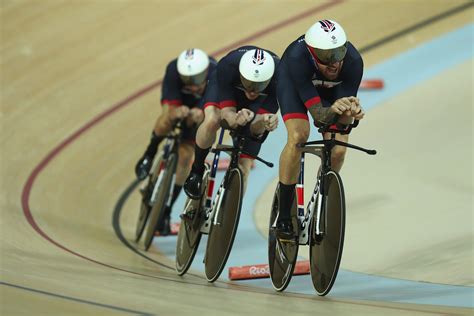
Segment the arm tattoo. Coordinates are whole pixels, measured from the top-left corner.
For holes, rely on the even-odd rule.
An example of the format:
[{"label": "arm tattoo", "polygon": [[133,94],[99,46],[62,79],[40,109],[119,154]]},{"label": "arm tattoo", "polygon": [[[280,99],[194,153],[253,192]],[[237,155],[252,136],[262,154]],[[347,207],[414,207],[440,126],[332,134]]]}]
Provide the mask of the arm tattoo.
[{"label": "arm tattoo", "polygon": [[319,103],[309,108],[309,111],[315,123],[315,125],[319,127],[322,126],[334,123],[334,122],[337,118],[335,113],[330,111],[330,107],[323,107],[322,103]]}]

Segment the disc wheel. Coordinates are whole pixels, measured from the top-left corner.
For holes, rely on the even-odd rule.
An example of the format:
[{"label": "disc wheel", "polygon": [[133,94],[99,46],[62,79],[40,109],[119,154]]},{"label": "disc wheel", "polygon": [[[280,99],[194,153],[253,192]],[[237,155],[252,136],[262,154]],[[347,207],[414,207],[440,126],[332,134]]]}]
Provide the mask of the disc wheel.
[{"label": "disc wheel", "polygon": [[151,206],[149,205],[149,201],[154,187],[160,171],[159,167],[161,162],[161,158],[156,164],[156,172],[153,172],[153,175],[148,177],[148,181],[146,186],[141,191],[142,196],[139,214],[137,221],[135,233],[135,241],[138,242],[142,235],[148,218],[151,210]]},{"label": "disc wheel", "polygon": [[163,174],[161,178],[158,178],[159,183],[157,183],[158,187],[157,196],[150,213],[149,218],[147,222],[145,233],[144,241],[144,245],[146,252],[149,248],[153,240],[158,223],[164,218],[167,201],[170,195],[170,193],[173,177],[175,173],[178,159],[178,155],[175,153],[171,153],[167,159],[165,167],[162,172]]},{"label": "disc wheel", "polygon": [[[268,245],[269,270],[272,283],[276,291],[284,291],[290,282],[291,280],[296,263],[299,245],[299,237],[295,237],[295,240],[282,242],[276,237],[275,226],[279,211],[279,187],[277,186],[274,196],[272,206],[269,226]],[[299,227],[296,217],[296,197],[293,202],[291,211],[293,223],[293,227]]]},{"label": "disc wheel", "polygon": [[206,170],[202,182],[201,199],[196,200],[194,199],[188,198],[185,204],[185,208],[181,217],[181,223],[177,238],[176,257],[175,267],[178,275],[183,275],[187,272],[193,261],[196,252],[198,248],[201,237],[201,226],[205,219],[204,206],[206,198],[207,185],[209,174],[209,170]]},{"label": "disc wheel", "polygon": [[243,182],[243,178],[240,169],[234,168],[229,171],[228,178],[224,177],[224,190],[222,194],[220,204],[214,215],[212,221],[207,244],[205,259],[205,269],[206,279],[210,282],[217,280],[225,266],[233,244],[239,221],[242,204]]},{"label": "disc wheel", "polygon": [[316,234],[316,214],[314,214],[310,229],[310,268],[312,281],[315,289],[320,297],[329,293],[336,279],[340,263],[342,257],[345,227],[345,199],[342,181],[339,175],[335,171],[330,171],[326,174],[323,182],[324,190],[320,226],[321,234]]}]

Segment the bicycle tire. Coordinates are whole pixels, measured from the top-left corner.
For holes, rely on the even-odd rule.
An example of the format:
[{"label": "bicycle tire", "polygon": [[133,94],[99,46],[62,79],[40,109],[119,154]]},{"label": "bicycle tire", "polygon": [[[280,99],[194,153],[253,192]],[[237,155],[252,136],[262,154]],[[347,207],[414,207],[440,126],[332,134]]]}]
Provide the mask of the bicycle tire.
[{"label": "bicycle tire", "polygon": [[160,171],[159,165],[160,167],[161,157],[156,164],[156,172],[154,171],[152,176],[148,177],[148,182],[142,193],[142,197],[141,202],[140,209],[135,231],[135,242],[139,242],[144,230],[148,218],[151,210],[151,206],[149,205],[149,201],[151,193],[152,193],[156,183],[158,177],[161,170]]},{"label": "bicycle tire", "polygon": [[[149,214],[152,208],[148,205],[147,200],[145,196],[147,193],[145,192],[141,202],[139,214],[136,226],[135,235],[135,242],[139,242],[143,233]],[[145,189],[145,190],[149,190],[148,187],[149,183]]]},{"label": "bicycle tire", "polygon": [[224,268],[231,250],[238,226],[242,204],[243,184],[242,171],[238,168],[234,168],[229,171],[229,176],[226,182],[225,175],[223,181],[225,189],[221,200],[220,209],[219,208],[213,216],[220,216],[222,220],[218,225],[214,225],[214,219],[213,218],[209,234],[206,248],[205,261],[205,272],[206,278],[209,282],[213,282],[218,279]]},{"label": "bicycle tire", "polygon": [[[299,236],[295,237],[294,241],[282,243],[278,239],[274,228],[272,227],[277,217],[279,209],[279,185],[277,185],[273,199],[269,225],[268,244],[269,271],[272,284],[275,290],[279,292],[284,291],[289,284],[291,280],[296,263],[299,246]],[[293,227],[298,228],[296,216],[296,194],[295,196],[291,211],[293,223]]]},{"label": "bicycle tire", "polygon": [[316,236],[316,214],[313,215],[310,228],[310,268],[313,285],[318,295],[323,296],[327,295],[330,291],[336,279],[342,256],[344,240],[345,226],[345,200],[342,180],[338,173],[334,171],[330,171],[324,175],[324,192],[326,196],[322,206],[322,213],[320,222],[324,224],[323,228],[324,234]]},{"label": "bicycle tire", "polygon": [[181,276],[187,272],[192,263],[200,242],[202,234],[201,231],[201,225],[205,219],[204,206],[206,199],[206,195],[209,173],[208,167],[202,179],[202,186],[201,191],[202,197],[198,200],[187,198],[185,205],[184,214],[192,214],[191,220],[182,219],[181,222],[177,238],[176,251],[175,268],[178,275]]},{"label": "bicycle tire", "polygon": [[147,222],[144,240],[144,247],[146,252],[151,245],[154,237],[157,225],[164,215],[164,211],[166,206],[167,200],[169,198],[171,187],[171,183],[176,170],[178,159],[178,154],[173,152],[168,156],[166,163],[160,183],[156,183],[159,186],[156,199],[151,210],[148,221]]}]

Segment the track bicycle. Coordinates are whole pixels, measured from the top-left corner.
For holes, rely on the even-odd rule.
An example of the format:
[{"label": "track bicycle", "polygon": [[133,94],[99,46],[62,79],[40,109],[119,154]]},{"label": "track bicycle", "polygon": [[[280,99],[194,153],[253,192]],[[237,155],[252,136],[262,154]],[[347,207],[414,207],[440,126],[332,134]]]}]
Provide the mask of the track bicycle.
[{"label": "track bicycle", "polygon": [[[261,138],[245,135],[243,128],[231,129],[225,120],[221,122],[222,128],[217,146],[211,150],[215,154],[211,169],[208,165],[202,179],[201,198],[196,200],[189,198],[186,202],[178,235],[176,254],[176,270],[179,276],[185,274],[189,268],[199,245],[201,234],[209,234],[204,258],[206,279],[210,282],[217,280],[224,268],[231,250],[238,226],[242,204],[243,194],[243,177],[242,172],[238,166],[240,155],[244,154],[253,158],[272,168],[272,163],[266,161],[259,157],[246,153],[243,149],[246,140],[263,142],[269,132],[265,132]],[[214,198],[212,200],[216,172],[221,151],[231,155],[229,166]],[[235,146],[221,145],[225,129],[230,130]]]},{"label": "track bicycle", "polygon": [[154,238],[158,223],[163,222],[166,208],[170,205],[172,194],[171,189],[174,185],[178,160],[178,153],[183,131],[182,127],[183,121],[178,120],[173,123],[171,131],[167,134],[165,143],[157,156],[158,156],[153,165],[146,186],[140,190],[142,194],[141,205],[135,233],[135,239],[137,243],[145,231],[144,242],[145,250],[148,250]]},{"label": "track bicycle", "polygon": [[[339,174],[331,168],[331,151],[337,145],[359,150],[371,155],[375,155],[377,151],[367,149],[337,140],[335,138],[336,133],[345,134],[350,133],[351,129],[357,126],[357,120],[345,129],[330,127],[325,127],[317,130],[321,133],[331,132],[331,138],[327,140],[311,141],[297,145],[301,150],[299,181],[296,187],[296,197],[293,202],[291,213],[293,224],[297,231],[293,240],[279,240],[275,231],[279,210],[279,190],[277,185],[273,200],[269,226],[268,252],[270,274],[273,286],[278,291],[282,291],[287,287],[291,280],[296,263],[299,245],[310,245],[310,271],[313,285],[318,295],[323,296],[329,293],[336,279],[342,255],[344,239],[346,206],[342,180]],[[318,172],[315,187],[305,213],[304,204],[304,165],[306,152],[317,156],[321,158],[321,166]]]}]

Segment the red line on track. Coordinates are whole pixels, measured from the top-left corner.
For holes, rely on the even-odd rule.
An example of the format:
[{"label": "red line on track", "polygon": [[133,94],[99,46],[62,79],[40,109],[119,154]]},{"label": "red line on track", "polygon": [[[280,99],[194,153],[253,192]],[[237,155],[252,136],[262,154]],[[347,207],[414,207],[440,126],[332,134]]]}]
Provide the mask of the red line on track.
[{"label": "red line on track", "polygon": [[[65,251],[89,261],[109,268],[138,275],[150,277],[150,275],[146,275],[116,267],[107,264],[90,258],[76,252],[66,247],[48,236],[37,224],[32,214],[29,203],[29,199],[31,191],[37,177],[56,156],[64,149],[78,138],[85,132],[120,109],[128,105],[133,101],[153,90],[162,84],[162,78],[136,92],[123,100],[115,104],[110,108],[97,116],[91,120],[51,150],[47,155],[33,170],[30,174],[23,188],[21,200],[24,215],[28,222],[36,232],[51,243]],[[247,37],[214,52],[210,54],[216,56],[220,55],[233,48],[240,46],[246,42],[254,40],[291,24],[297,21],[310,16],[324,10],[342,3],[344,0],[336,0],[315,7],[311,9],[270,26]]]}]

